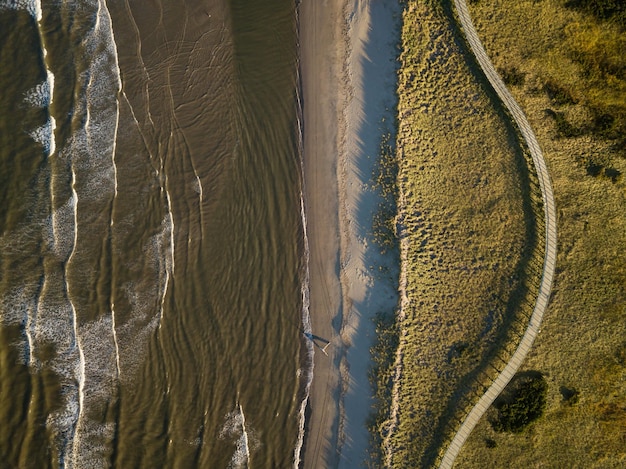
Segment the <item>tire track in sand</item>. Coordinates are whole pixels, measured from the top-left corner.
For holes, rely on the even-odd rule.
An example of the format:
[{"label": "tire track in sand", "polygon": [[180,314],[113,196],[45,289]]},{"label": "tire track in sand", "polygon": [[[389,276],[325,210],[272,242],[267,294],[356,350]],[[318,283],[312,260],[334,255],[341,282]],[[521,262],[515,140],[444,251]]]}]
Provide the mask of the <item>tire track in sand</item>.
[{"label": "tire track in sand", "polygon": [[527,355],[538,332],[543,316],[548,304],[552,286],[556,262],[557,240],[557,224],[554,198],[548,171],[539,145],[526,117],[495,69],[479,39],[468,10],[466,0],[454,0],[457,13],[468,43],[479,65],[497,94],[512,116],[529,148],[539,181],[543,199],[546,231],[543,271],[538,295],[529,324],[515,352],[503,370],[471,410],[452,440],[441,460],[440,469],[448,469],[452,467],[456,458],[465,442],[480,419],[511,380]]}]

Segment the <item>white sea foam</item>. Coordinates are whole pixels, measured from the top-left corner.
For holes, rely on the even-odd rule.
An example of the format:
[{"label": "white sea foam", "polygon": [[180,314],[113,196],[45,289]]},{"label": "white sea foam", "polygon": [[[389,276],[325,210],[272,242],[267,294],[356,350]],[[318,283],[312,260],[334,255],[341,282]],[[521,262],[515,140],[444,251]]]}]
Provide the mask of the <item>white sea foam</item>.
[{"label": "white sea foam", "polygon": [[53,129],[53,123],[50,118],[45,124],[29,132],[30,137],[38,143],[42,145],[46,154],[50,154],[50,151],[53,147],[52,133]]},{"label": "white sea foam", "polygon": [[235,450],[229,464],[229,469],[236,469],[249,468],[251,465],[251,454],[259,447],[260,443],[253,430],[246,423],[245,417],[242,406],[239,404],[235,410],[225,415],[225,422],[219,434],[219,438],[233,441],[235,445]]},{"label": "white sea foam", "polygon": [[39,22],[42,20],[42,15],[41,0],[34,0],[28,3],[32,4],[31,5],[29,9],[29,10],[36,20]]},{"label": "white sea foam", "polygon": [[[161,304],[161,319],[164,312],[165,301],[169,285],[171,275],[173,275],[175,266],[175,252],[174,229],[174,223],[172,209],[172,203],[170,195],[167,189],[167,176],[165,179],[165,188],[168,210],[167,217],[165,221],[164,232],[169,234],[169,245],[166,249],[166,261],[165,284]],[[161,326],[161,321],[159,324],[159,329]]]},{"label": "white sea foam", "polygon": [[66,296],[60,293],[64,289],[63,285],[64,279],[57,278],[53,275],[46,275],[44,290],[38,304],[37,320],[33,329],[34,345],[39,346],[46,344],[54,344],[55,354],[46,364],[52,368],[58,374],[68,380],[76,380],[75,366],[74,362],[78,355],[73,336],[72,311]]},{"label": "white sea foam", "polygon": [[56,256],[62,261],[66,261],[70,255],[73,244],[74,220],[74,213],[76,209],[76,199],[72,196],[59,208],[53,211],[50,217],[50,223],[52,234],[52,249]]},{"label": "white sea foam", "polygon": [[[21,348],[21,354],[25,359],[24,363],[32,367],[32,371],[37,371],[39,367],[45,365],[52,369],[61,377],[70,380],[74,380],[73,365],[66,359],[72,355],[73,343],[70,327],[70,316],[67,301],[57,292],[63,288],[58,285],[59,281],[54,275],[47,275],[38,298],[39,284],[23,284],[4,295],[0,301],[0,323],[7,325],[17,325],[22,327],[24,331],[24,339],[15,344]],[[42,364],[35,357],[35,353],[38,348],[54,343],[55,355]],[[54,294],[49,293],[54,290]]]},{"label": "white sea foam", "polygon": [[[24,99],[27,103],[37,107],[45,107],[49,108],[53,101],[54,83],[54,75],[50,69],[46,59],[48,54],[46,44],[45,37],[41,30],[42,12],[40,0],[32,0],[30,1],[22,1],[4,2],[0,3],[0,10],[5,9],[27,10],[37,22],[40,43],[47,77],[45,82],[37,85],[26,93]],[[43,146],[48,156],[54,153],[56,149],[55,135],[56,123],[54,116],[49,112],[48,121],[42,126],[28,133],[32,138]]]},{"label": "white sea foam", "polygon": [[[48,416],[46,423],[59,446],[61,467],[106,467],[110,459],[110,444],[115,432],[114,426],[91,420],[88,415],[104,415],[103,409],[115,398],[120,367],[119,347],[117,341],[114,304],[111,300],[111,311],[88,323],[80,320],[86,314],[70,301],[78,286],[67,280],[70,270],[80,278],[82,266],[76,263],[77,245],[83,217],[78,213],[85,201],[91,210],[106,210],[117,193],[117,175],[115,148],[119,117],[117,98],[121,85],[115,45],[109,13],[103,0],[80,4],[81,14],[96,14],[93,29],[84,36],[76,54],[84,53],[91,60],[88,70],[78,70],[79,78],[86,86],[76,105],[76,112],[88,112],[86,124],[73,135],[56,156],[67,162],[71,170],[71,197],[36,228],[16,238],[16,233],[11,233],[11,238],[25,240],[33,237],[42,238],[52,260],[58,261],[57,270],[47,268],[43,285],[23,286],[0,299],[0,323],[22,326],[24,333],[18,344],[27,363],[34,369],[43,366],[49,367],[59,376],[64,405]],[[49,68],[45,37],[40,28],[43,16],[40,1],[0,1],[0,9],[19,9],[28,11],[38,23],[43,60],[46,67],[46,80],[24,94],[24,103],[49,110],[49,118],[45,124],[29,132],[30,137],[43,146],[49,157],[56,152],[55,134],[56,122],[50,110],[54,100],[55,76]],[[36,349],[44,345],[53,345],[54,355],[46,356],[45,363],[36,362]],[[6,253],[20,250],[15,241],[10,242]],[[142,322],[142,330],[148,331],[155,326]],[[51,187],[53,206],[55,190],[53,173]],[[0,239],[0,247],[4,247],[6,239]]]},{"label": "white sea foam", "polygon": [[0,324],[7,326],[21,326],[24,334],[11,345],[17,350],[23,364],[34,364],[33,343],[31,318],[36,307],[34,299],[35,295],[35,285],[23,285],[5,294],[0,300]]},{"label": "white sea foam", "polygon": [[[116,326],[116,335],[118,339],[120,367],[125,372],[121,377],[122,382],[131,384],[128,380],[136,375],[136,371],[145,358],[149,340],[157,329],[161,315],[160,308],[164,307],[164,296],[166,292],[167,284],[166,279],[167,275],[168,256],[166,251],[168,238],[167,219],[162,222],[162,230],[148,239],[142,249],[142,254],[138,260],[127,259],[126,268],[131,272],[136,272],[137,281],[124,283],[119,293],[123,294],[126,302],[132,311],[129,318],[122,324]],[[123,252],[117,250],[117,255],[124,256]]]},{"label": "white sea foam", "polygon": [[[302,301],[302,309],[301,316],[303,333],[312,334],[310,315],[310,256],[309,241],[307,231],[307,222],[304,199],[304,181],[303,138],[302,103],[302,99],[300,95],[300,89],[296,87],[297,97],[297,110],[298,148],[300,159],[301,184],[300,199],[301,216],[304,250],[304,269],[301,287]],[[305,343],[307,359],[306,368],[297,372],[300,379],[304,374],[304,395],[300,404],[297,441],[294,450],[293,465],[294,469],[298,469],[305,435],[306,412],[314,370],[314,342],[306,339]],[[297,73],[297,82],[300,83],[300,69],[298,64]],[[298,15],[298,7],[295,14]]]},{"label": "white sea foam", "polygon": [[[308,368],[302,370],[298,370],[299,376],[304,375],[304,396],[300,404],[299,417],[299,427],[298,436],[294,450],[293,467],[296,469],[300,466],[300,460],[301,452],[304,441],[306,417],[305,419],[306,407],[308,402],[311,384],[313,379],[314,361],[314,346],[313,341],[307,340],[305,344],[307,351]],[[303,194],[301,192],[300,197],[304,244],[304,255],[305,261],[304,266],[304,276],[301,287],[302,297],[302,324],[303,332],[311,335],[312,331],[310,320],[310,279],[309,262],[310,256],[308,235],[307,234],[307,223],[305,211]]]},{"label": "white sea foam", "polygon": [[[74,230],[72,247],[66,267],[65,288],[70,298],[70,305],[72,325],[72,336],[74,339],[75,348],[78,353],[78,360],[75,362],[76,378],[78,382],[78,391],[77,398],[78,398],[76,418],[72,431],[63,454],[67,453],[68,446],[73,448],[74,442],[83,411],[84,395],[85,375],[84,371],[85,367],[83,350],[78,332],[78,316],[75,306],[71,300],[72,292],[70,284],[67,279],[67,271],[71,266],[76,249],[78,234],[78,216],[77,203],[78,197],[76,189],[76,173],[72,167],[72,179],[71,183],[72,191],[72,197],[77,202],[73,204],[74,223],[73,224]],[[72,451],[72,461],[75,459],[73,449]]]},{"label": "white sea foam", "polygon": [[158,289],[156,285],[150,284],[149,288],[143,291],[138,291],[138,286],[132,283],[128,283],[122,288],[132,310],[131,318],[122,325],[116,325],[116,335],[118,339],[120,369],[125,371],[120,376],[120,382],[128,384],[132,384],[129,380],[136,375],[136,371],[142,363],[145,358],[149,340],[158,326],[158,316],[150,317],[153,312],[153,303],[158,294]]},{"label": "white sea foam", "polygon": [[167,213],[161,224],[162,230],[151,237],[149,242],[144,247],[144,252],[151,257],[147,258],[152,260],[155,269],[158,273],[159,284],[158,293],[160,300],[158,316],[159,329],[165,309],[165,304],[170,282],[170,278],[173,273],[173,265],[174,261],[173,250],[173,232],[171,211]]},{"label": "white sea foam", "polygon": [[[81,340],[81,360],[82,388],[79,388],[79,412],[71,448],[71,462],[70,467],[107,467],[110,448],[110,442],[114,434],[115,428],[113,424],[105,424],[90,418],[89,414],[103,415],[110,401],[115,398],[116,392],[117,375],[115,357],[115,345],[110,334],[111,326],[111,316],[102,316],[98,320],[79,325],[78,336]],[[90,412],[80,412],[83,408]]]},{"label": "white sea foam", "polygon": [[120,357],[119,346],[116,329],[115,312],[115,305],[112,300],[110,304],[111,310],[111,328],[115,351],[116,375],[118,378],[121,376],[120,361]]},{"label": "white sea foam", "polygon": [[48,416],[46,425],[54,435],[59,449],[62,454],[69,444],[79,413],[79,386],[78,379],[80,372],[80,352],[75,343],[73,331],[72,314],[72,308],[65,294],[65,279],[60,276],[46,275],[44,287],[38,306],[37,320],[34,328],[35,348],[44,344],[54,344],[55,354],[41,365],[53,370],[60,379],[61,393],[64,405]]},{"label": "white sea foam", "polygon": [[10,325],[26,324],[27,308],[24,301],[27,297],[23,290],[23,287],[19,287],[0,297],[0,324],[7,326]]},{"label": "white sea foam", "polygon": [[39,0],[5,0],[0,3],[0,10],[26,10],[34,18],[39,22],[41,18],[41,6]]},{"label": "white sea foam", "polygon": [[[61,388],[61,394],[65,402],[65,406],[58,409],[54,412],[48,415],[46,422],[46,427],[50,429],[59,448],[66,448],[70,441],[78,412],[78,406],[77,387],[72,384],[64,384]],[[59,466],[63,468],[70,466],[66,462],[65,453],[61,453],[60,457]]]},{"label": "white sea foam", "polygon": [[197,186],[195,187],[197,193],[199,194],[200,202],[202,205],[203,199],[203,188],[201,180],[194,167],[194,171],[196,179]]},{"label": "white sea foam", "polygon": [[55,153],[56,149],[55,131],[56,127],[56,121],[54,117],[50,115],[49,120],[50,124],[50,128],[49,141],[47,149],[47,155],[49,156]]},{"label": "white sea foam", "polygon": [[[28,104],[34,107],[41,108],[48,107],[51,102],[51,91],[53,88],[53,83],[51,87],[50,79],[38,84],[30,90],[25,93],[24,97],[24,101]],[[52,83],[54,79],[52,78]],[[54,75],[50,74],[52,76]]]},{"label": "white sea foam", "polygon": [[249,467],[251,463],[250,454],[250,441],[247,428],[246,430],[246,424],[245,415],[242,407],[240,403],[239,408],[241,418],[242,436],[241,434],[242,451],[245,456],[246,465]]},{"label": "white sea foam", "polygon": [[[71,183],[72,197],[59,209],[52,213],[51,220],[55,254],[62,259],[67,258],[63,290],[68,294],[67,318],[70,318],[67,336],[72,338],[72,352],[64,354],[65,364],[60,371],[70,371],[76,386],[67,385],[67,406],[50,418],[49,423],[62,438],[61,459],[65,467],[103,467],[107,465],[114,426],[91,420],[88,415],[104,415],[109,401],[115,399],[120,363],[113,303],[111,299],[111,310],[92,322],[84,323],[81,319],[87,311],[79,310],[82,306],[71,301],[79,287],[67,279],[70,271],[73,277],[80,278],[83,266],[75,261],[83,217],[79,212],[85,207],[88,215],[109,209],[117,191],[117,170],[115,166],[115,142],[119,118],[117,96],[121,87],[115,47],[109,15],[103,0],[83,4],[81,8],[93,10],[95,21],[90,32],[85,35],[81,44],[83,51],[90,59],[89,68],[79,72],[79,82],[85,83],[83,108],[78,102],[77,109],[84,109],[85,119],[83,127],[74,133],[60,154],[61,158],[68,161],[72,177]],[[80,237],[81,244],[89,239]],[[53,87],[53,78],[47,82]]]}]

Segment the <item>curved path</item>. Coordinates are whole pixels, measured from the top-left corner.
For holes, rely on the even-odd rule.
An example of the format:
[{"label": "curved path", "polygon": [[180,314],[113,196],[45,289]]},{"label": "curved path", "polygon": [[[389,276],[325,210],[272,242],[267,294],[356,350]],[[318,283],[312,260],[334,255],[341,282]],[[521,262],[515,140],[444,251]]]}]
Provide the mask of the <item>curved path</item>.
[{"label": "curved path", "polygon": [[440,463],[440,469],[451,468],[460,450],[479,420],[510,381],[523,362],[538,332],[543,315],[547,307],[552,286],[556,260],[557,242],[557,224],[554,199],[548,172],[543,156],[535,136],[525,116],[496,71],[479,39],[468,11],[466,0],[455,0],[456,9],[467,40],[480,66],[494,89],[514,119],[528,146],[536,169],[543,198],[546,227],[546,241],[543,271],[538,296],[528,326],[518,347],[504,369],[472,409],[450,443]]}]

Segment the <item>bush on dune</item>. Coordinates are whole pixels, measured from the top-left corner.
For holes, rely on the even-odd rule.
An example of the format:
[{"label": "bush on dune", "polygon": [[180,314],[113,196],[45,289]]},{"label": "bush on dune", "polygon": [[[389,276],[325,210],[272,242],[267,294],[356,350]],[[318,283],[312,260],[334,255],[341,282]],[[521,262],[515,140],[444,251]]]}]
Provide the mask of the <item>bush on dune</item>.
[{"label": "bush on dune", "polygon": [[505,432],[520,433],[530,424],[542,416],[546,405],[546,398],[548,387],[547,383],[543,376],[539,374],[534,376],[521,376],[513,380],[501,397],[496,403],[497,417],[491,422],[494,429],[499,432]]}]

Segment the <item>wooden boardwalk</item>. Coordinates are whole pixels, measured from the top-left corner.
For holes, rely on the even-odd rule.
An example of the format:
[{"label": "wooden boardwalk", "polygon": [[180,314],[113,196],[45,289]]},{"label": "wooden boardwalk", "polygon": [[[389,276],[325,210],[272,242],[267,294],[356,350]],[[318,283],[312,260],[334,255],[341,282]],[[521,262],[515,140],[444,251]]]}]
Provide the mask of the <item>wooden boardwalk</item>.
[{"label": "wooden boardwalk", "polygon": [[541,281],[537,299],[527,328],[518,347],[503,370],[469,413],[449,445],[442,459],[439,468],[444,469],[451,469],[459,452],[476,424],[507,385],[518,370],[531,347],[540,327],[541,322],[549,301],[555,269],[557,246],[557,223],[554,199],[548,171],[541,151],[535,136],[524,114],[510,93],[488,57],[484,48],[480,41],[468,11],[466,0],[455,0],[456,10],[467,40],[480,66],[494,89],[514,119],[529,148],[538,177],[543,199],[545,216],[545,256]]}]

